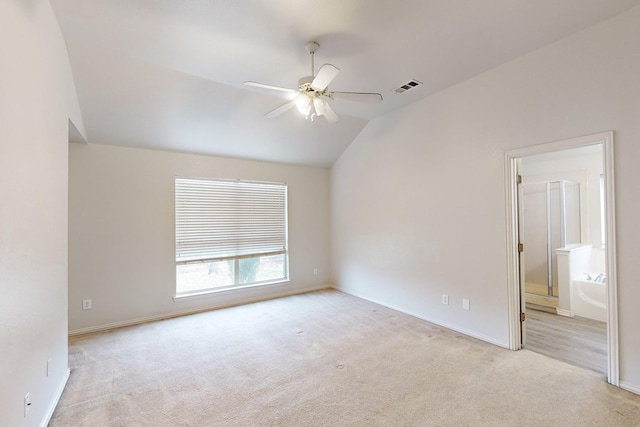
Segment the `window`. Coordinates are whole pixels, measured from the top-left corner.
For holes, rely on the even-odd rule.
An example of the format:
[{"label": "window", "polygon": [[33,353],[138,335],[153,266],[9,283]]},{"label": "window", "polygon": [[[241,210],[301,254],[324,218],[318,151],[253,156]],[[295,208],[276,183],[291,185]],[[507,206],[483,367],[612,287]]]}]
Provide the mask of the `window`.
[{"label": "window", "polygon": [[247,181],[175,177],[176,238],[176,295],[183,295],[236,287],[271,283],[288,280],[287,245],[287,184]]}]

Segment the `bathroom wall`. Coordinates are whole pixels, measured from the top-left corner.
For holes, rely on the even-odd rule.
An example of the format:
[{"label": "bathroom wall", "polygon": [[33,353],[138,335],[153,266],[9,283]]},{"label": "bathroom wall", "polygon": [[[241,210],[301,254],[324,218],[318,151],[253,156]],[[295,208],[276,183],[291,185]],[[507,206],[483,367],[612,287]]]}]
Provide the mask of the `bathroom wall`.
[{"label": "bathroom wall", "polygon": [[593,146],[554,153],[550,153],[527,157],[522,159],[520,172],[523,177],[523,182],[558,180],[564,179],[579,182],[581,187],[581,210],[582,244],[592,244],[595,248],[602,247],[601,229],[600,176],[603,172],[603,165],[602,150],[600,146]]},{"label": "bathroom wall", "polygon": [[[580,213],[582,241],[582,245],[592,245],[593,250],[588,251],[590,254],[587,270],[594,273],[602,273],[606,272],[605,257],[605,252],[603,247],[602,232],[600,177],[603,173],[603,159],[601,146],[593,146],[550,153],[523,158],[521,164],[521,172],[524,182],[556,180],[564,179],[580,183]],[[569,301],[560,301],[560,307],[569,309]],[[559,293],[568,296],[568,291]]]}]

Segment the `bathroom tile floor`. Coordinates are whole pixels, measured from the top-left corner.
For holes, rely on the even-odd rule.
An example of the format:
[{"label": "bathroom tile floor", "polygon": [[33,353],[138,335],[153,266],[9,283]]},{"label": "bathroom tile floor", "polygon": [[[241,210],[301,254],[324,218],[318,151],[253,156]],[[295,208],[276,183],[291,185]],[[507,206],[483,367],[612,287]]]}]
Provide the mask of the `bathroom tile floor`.
[{"label": "bathroom tile floor", "polygon": [[607,346],[606,323],[590,319],[578,317],[571,318],[528,308],[526,312],[526,341],[525,348],[543,355],[577,366],[582,367],[607,375]]}]

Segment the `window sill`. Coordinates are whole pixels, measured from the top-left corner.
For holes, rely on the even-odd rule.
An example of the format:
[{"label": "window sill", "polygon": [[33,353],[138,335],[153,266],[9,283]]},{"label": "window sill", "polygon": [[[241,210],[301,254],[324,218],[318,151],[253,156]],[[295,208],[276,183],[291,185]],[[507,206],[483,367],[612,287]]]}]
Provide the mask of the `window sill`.
[{"label": "window sill", "polygon": [[207,297],[218,296],[224,294],[229,294],[245,292],[257,288],[264,288],[273,286],[286,284],[290,282],[289,278],[276,281],[256,284],[228,287],[217,289],[211,289],[180,294],[176,294],[173,298],[173,302],[183,302],[201,299]]}]

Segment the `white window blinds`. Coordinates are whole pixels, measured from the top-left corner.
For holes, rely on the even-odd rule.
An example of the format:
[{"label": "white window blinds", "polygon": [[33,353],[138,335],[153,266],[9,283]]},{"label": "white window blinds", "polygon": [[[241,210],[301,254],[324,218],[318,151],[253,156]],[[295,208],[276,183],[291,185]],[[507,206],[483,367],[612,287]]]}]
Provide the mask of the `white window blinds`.
[{"label": "white window blinds", "polygon": [[245,181],[186,178],[175,177],[176,238],[176,262],[181,263],[209,260],[232,259],[258,255],[273,255],[287,252],[287,184]]}]

